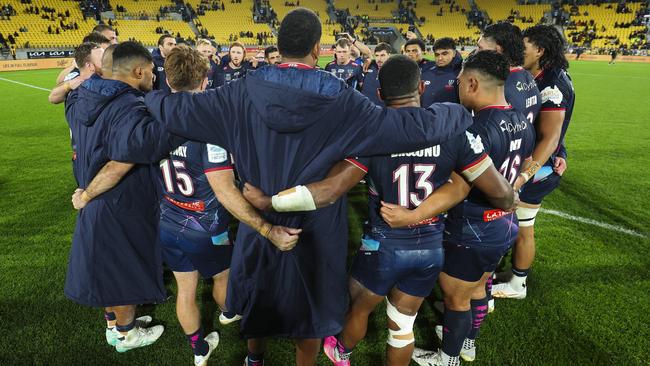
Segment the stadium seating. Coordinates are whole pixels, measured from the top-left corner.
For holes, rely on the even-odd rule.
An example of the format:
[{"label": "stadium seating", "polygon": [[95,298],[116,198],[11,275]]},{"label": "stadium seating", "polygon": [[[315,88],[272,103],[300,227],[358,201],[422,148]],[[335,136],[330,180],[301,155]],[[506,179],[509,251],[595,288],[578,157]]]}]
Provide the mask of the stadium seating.
[{"label": "stadium seating", "polygon": [[[468,20],[466,14],[462,12],[462,8],[469,12],[471,8],[467,0],[455,1],[459,8],[459,11],[450,12],[450,4],[432,5],[430,1],[418,2],[415,12],[419,18],[424,17],[426,22],[418,27],[418,28],[423,37],[432,36],[435,38],[450,37],[457,39],[462,37],[477,40],[480,34],[480,30],[475,26],[468,26]],[[442,16],[437,15],[442,9]]]},{"label": "stadium seating", "polygon": [[[595,35],[595,39],[591,43],[591,48],[600,48],[611,47],[615,45],[615,40],[618,40],[619,44],[629,46],[632,42],[629,37],[631,33],[645,29],[645,26],[631,26],[627,28],[616,28],[615,23],[631,23],[635,18],[635,14],[641,7],[641,3],[627,3],[627,7],[632,11],[628,13],[616,13],[616,4],[608,8],[608,4],[596,5],[587,5],[579,6],[577,11],[581,15],[571,15],[570,20],[574,23],[586,23]],[[570,42],[572,39],[572,32],[585,30],[585,26],[577,25],[575,29],[565,29],[565,35]],[[571,8],[565,5],[564,10],[571,13]],[[581,46],[582,42],[574,42]],[[591,20],[593,20],[593,25],[589,25]]]},{"label": "stadium seating", "polygon": [[163,20],[159,21],[135,20],[117,20],[113,22],[114,27],[118,32],[120,41],[125,41],[131,39],[137,40],[148,46],[156,45],[159,38],[163,33],[156,33],[156,28],[162,28],[162,30],[176,36],[179,32],[184,39],[195,39],[194,32],[187,23],[180,21]]},{"label": "stadium seating", "polygon": [[[547,12],[551,10],[550,4],[532,5],[519,5],[516,0],[501,0],[497,2],[490,0],[475,0],[476,5],[482,10],[486,11],[490,19],[494,22],[509,20],[523,30],[529,27],[539,23],[545,12]],[[533,21],[529,21],[523,22],[522,17]]]},{"label": "stadium seating", "polygon": [[372,0],[373,2],[369,0],[334,0],[334,6],[338,9],[349,9],[350,14],[354,16],[362,16],[367,15],[369,19],[392,19],[394,15],[393,13],[398,10],[398,4],[396,0],[391,0],[388,2],[382,2],[382,0]]},{"label": "stadium seating", "polygon": [[[10,4],[15,9],[17,14],[8,20],[0,20],[0,31],[5,37],[10,34],[15,36],[16,32],[19,37],[14,37],[18,48],[29,46],[33,48],[44,47],[72,47],[78,45],[81,40],[97,24],[91,19],[85,20],[76,1],[52,0],[32,0],[32,4],[23,4],[18,0],[3,0],[3,5]],[[39,14],[27,14],[28,8],[39,8]],[[42,7],[54,9],[53,13],[43,11]],[[67,26],[72,26],[72,29],[64,29],[61,25],[61,21]],[[43,19],[46,14],[50,19]],[[48,33],[48,26],[52,32]],[[57,27],[60,34],[56,34]],[[67,10],[69,17],[65,15]],[[74,26],[75,22],[77,26],[75,30]],[[21,33],[21,29],[26,30]]]},{"label": "stadium seating", "polygon": [[[298,4],[302,7],[309,8],[318,14],[322,25],[322,31],[321,44],[332,44],[336,42],[335,34],[343,32],[340,24],[327,24],[326,20],[329,19],[326,0],[270,0],[270,4],[276,13],[279,21],[281,21],[288,12],[296,8]],[[295,5],[290,6],[284,5],[288,3]]]},{"label": "stadium seating", "polygon": [[[210,36],[214,36],[216,42],[223,45],[231,43],[235,36],[238,42],[248,45],[257,45],[258,41],[254,35],[258,33],[271,33],[271,28],[266,23],[254,23],[252,13],[253,4],[252,0],[241,0],[241,3],[231,3],[227,1],[223,2],[226,11],[206,11],[205,15],[198,16],[199,23],[203,28],[207,30]],[[253,33],[254,37],[241,37],[239,32],[247,32],[249,31]]]},{"label": "stadium seating", "polygon": [[155,17],[159,12],[161,6],[172,6],[172,1],[150,0],[114,0],[110,2],[113,7],[114,11],[116,11],[117,7],[120,6],[124,7],[125,12],[121,13],[115,12],[118,14],[133,16],[137,16],[144,15],[151,16]]}]

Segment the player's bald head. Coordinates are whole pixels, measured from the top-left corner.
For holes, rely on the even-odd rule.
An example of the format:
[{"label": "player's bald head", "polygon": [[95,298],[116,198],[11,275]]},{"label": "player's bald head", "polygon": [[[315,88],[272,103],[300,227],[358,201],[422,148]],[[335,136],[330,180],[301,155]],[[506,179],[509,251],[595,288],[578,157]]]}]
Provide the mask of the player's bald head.
[{"label": "player's bald head", "polygon": [[280,25],[278,36],[278,48],[282,57],[293,58],[303,58],[309,55],[317,44],[319,44],[322,32],[321,24],[317,15],[311,10],[304,8],[297,8],[286,15]]},{"label": "player's bald head", "polygon": [[102,66],[103,76],[107,78],[108,78],[112,75],[113,61],[113,53],[117,45],[113,44],[112,44],[104,50],[104,53],[102,57]]},{"label": "player's bald head", "polygon": [[126,75],[132,72],[136,68],[145,66],[153,62],[153,58],[147,49],[138,42],[129,41],[118,44],[113,51],[113,73],[118,74]]}]

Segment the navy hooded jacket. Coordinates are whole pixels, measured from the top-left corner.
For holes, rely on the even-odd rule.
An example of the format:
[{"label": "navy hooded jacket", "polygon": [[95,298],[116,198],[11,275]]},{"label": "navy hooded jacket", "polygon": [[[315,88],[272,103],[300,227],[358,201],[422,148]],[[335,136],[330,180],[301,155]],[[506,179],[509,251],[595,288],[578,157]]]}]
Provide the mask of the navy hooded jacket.
[{"label": "navy hooded jacket", "polygon": [[66,105],[66,117],[77,146],[77,158],[75,162],[80,188],[86,188],[102,167],[111,160],[136,163],[114,188],[94,198],[79,212],[74,233],[65,287],[65,295],[79,304],[98,307],[161,302],[166,298],[162,278],[162,262],[157,240],[159,212],[159,190],[157,186],[158,167],[155,163],[171,149],[173,144],[161,123],[152,118],[144,106],[143,93],[120,81],[104,80],[95,75],[69,95]]},{"label": "navy hooded jacket", "polygon": [[[196,94],[186,93],[165,94],[157,92],[147,94],[146,102],[153,115],[165,123],[170,131],[186,138],[222,146],[233,154],[237,170],[242,180],[258,187],[269,195],[297,185],[322,180],[334,164],[349,156],[364,156],[411,151],[441,143],[461,133],[473,122],[470,115],[462,106],[447,104],[436,105],[427,110],[419,108],[385,109],[378,107],[360,93],[329,73],[285,64],[277,67],[264,67],[221,88]],[[306,213],[265,213],[270,223],[303,229],[298,245],[291,251],[281,252],[247,225],[240,224],[232,261],[227,300],[229,309],[243,315],[242,330],[245,337],[282,336],[298,338],[319,338],[341,332],[348,303],[346,273],[347,235],[347,201],[343,198],[330,206]]]},{"label": "navy hooded jacket", "polygon": [[431,62],[430,67],[422,70],[422,80],[424,80],[426,88],[421,98],[421,105],[426,107],[434,103],[448,102],[453,103],[459,103],[458,87],[457,82],[457,77],[462,67],[462,57],[458,51],[450,63],[444,67],[440,67],[436,66],[435,62]]}]

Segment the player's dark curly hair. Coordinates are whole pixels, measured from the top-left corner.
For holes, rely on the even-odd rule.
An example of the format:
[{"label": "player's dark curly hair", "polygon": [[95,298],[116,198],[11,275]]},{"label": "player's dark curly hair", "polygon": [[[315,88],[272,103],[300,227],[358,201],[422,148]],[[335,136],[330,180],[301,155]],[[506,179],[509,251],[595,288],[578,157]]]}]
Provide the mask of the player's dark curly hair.
[{"label": "player's dark curly hair", "polygon": [[522,34],[520,28],[508,22],[497,22],[486,27],[483,32],[483,37],[488,38],[492,40],[503,49],[503,53],[506,57],[512,66],[518,66],[523,64],[524,60],[524,46]]},{"label": "player's dark curly hair", "polygon": [[308,55],[314,47],[320,40],[322,32],[322,27],[318,16],[311,10],[304,8],[298,8],[291,11],[285,16],[280,25],[277,40],[277,45],[281,55],[288,58],[302,58]]},{"label": "player's dark curly hair", "polygon": [[435,41],[433,45],[433,50],[446,49],[456,50],[456,44],[455,42],[452,38],[448,37],[443,37],[445,38],[440,38]]},{"label": "player's dark curly hair", "polygon": [[483,75],[491,77],[499,81],[498,85],[504,85],[510,73],[510,66],[506,57],[495,51],[485,50],[477,52],[465,59],[463,66],[463,70],[469,70],[476,71]]},{"label": "player's dark curly hair", "polygon": [[420,48],[422,52],[426,52],[426,45],[424,41],[420,39],[416,38],[414,39],[409,40],[404,44],[404,48],[411,45],[416,45]]},{"label": "player's dark curly hair", "polygon": [[544,49],[544,52],[539,61],[539,65],[541,69],[552,68],[558,68],[566,70],[570,67],[565,55],[566,41],[562,35],[554,26],[546,25],[537,25],[527,29],[523,33],[523,37],[528,39],[529,42],[540,48]]}]

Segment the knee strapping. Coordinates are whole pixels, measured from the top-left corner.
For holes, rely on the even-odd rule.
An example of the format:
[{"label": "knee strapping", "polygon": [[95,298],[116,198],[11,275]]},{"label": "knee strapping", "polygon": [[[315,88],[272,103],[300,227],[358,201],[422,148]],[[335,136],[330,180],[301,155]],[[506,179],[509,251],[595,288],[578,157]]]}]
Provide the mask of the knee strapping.
[{"label": "knee strapping", "polygon": [[396,307],[394,306],[387,300],[386,312],[389,319],[393,321],[398,326],[399,330],[391,330],[390,327],[387,342],[390,346],[397,348],[403,348],[415,341],[413,330],[414,323],[417,315],[418,314],[411,316],[400,313]]},{"label": "knee strapping", "polygon": [[518,207],[516,213],[519,223],[519,227],[529,227],[534,226],[536,216],[539,210],[539,208]]}]

